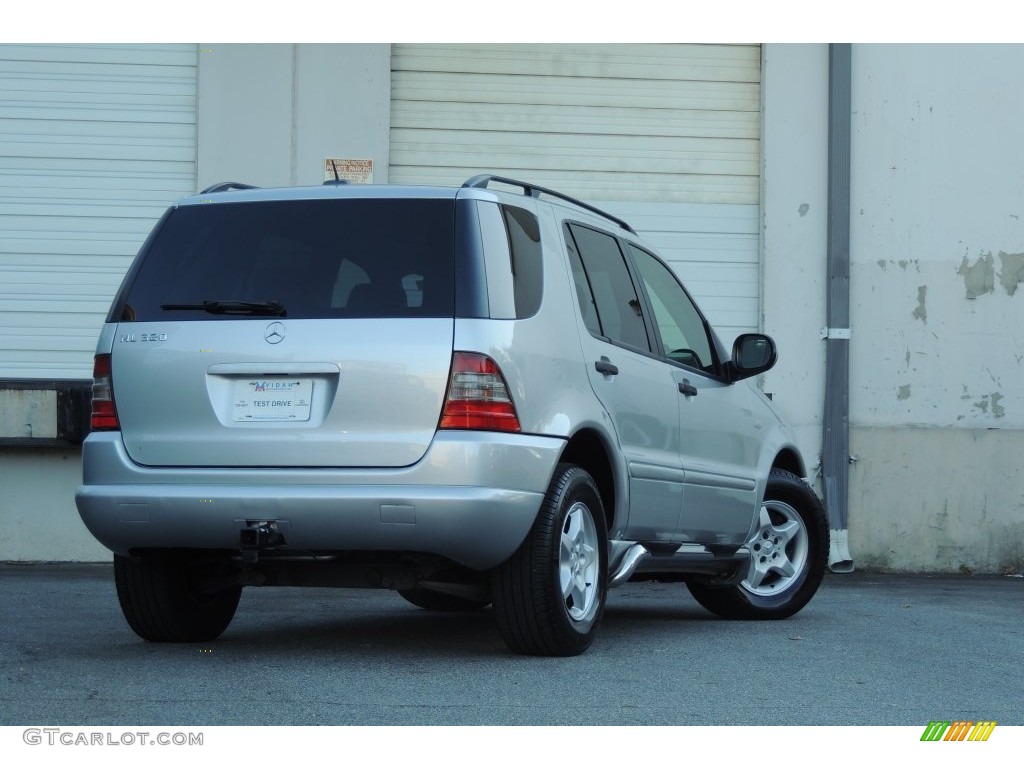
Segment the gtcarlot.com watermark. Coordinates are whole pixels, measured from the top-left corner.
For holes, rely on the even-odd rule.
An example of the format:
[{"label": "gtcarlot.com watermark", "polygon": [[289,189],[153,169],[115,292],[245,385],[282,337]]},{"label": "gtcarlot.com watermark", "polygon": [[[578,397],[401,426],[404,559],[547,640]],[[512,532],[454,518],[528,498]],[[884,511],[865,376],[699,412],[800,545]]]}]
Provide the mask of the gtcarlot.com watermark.
[{"label": "gtcarlot.com watermark", "polygon": [[115,732],[88,731],[51,727],[45,728],[28,728],[23,731],[22,738],[25,744],[32,745],[63,746],[203,746],[204,733],[131,731]]}]

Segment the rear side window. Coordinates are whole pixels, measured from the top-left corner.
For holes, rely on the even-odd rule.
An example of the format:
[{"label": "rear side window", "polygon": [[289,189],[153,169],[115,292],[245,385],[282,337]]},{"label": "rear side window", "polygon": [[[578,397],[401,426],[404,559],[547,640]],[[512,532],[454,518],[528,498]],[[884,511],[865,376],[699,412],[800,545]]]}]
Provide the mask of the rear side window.
[{"label": "rear side window", "polygon": [[538,311],[541,303],[543,284],[543,270],[541,240],[538,221],[532,213],[517,207],[502,205],[501,208],[509,243],[511,263],[514,285],[514,296],[516,315],[519,319],[531,317]]},{"label": "rear side window", "polygon": [[[128,321],[237,319],[247,306],[272,307],[274,313],[291,318],[319,318],[452,317],[453,311],[454,207],[453,200],[414,200],[365,199],[222,203],[181,207],[170,214],[132,271],[111,312],[112,321]],[[209,312],[200,307],[210,302],[221,311]]]},{"label": "rear side window", "polygon": [[566,225],[574,278],[584,320],[591,332],[613,341],[647,352],[651,349],[637,292],[616,239],[604,233],[576,224]]}]

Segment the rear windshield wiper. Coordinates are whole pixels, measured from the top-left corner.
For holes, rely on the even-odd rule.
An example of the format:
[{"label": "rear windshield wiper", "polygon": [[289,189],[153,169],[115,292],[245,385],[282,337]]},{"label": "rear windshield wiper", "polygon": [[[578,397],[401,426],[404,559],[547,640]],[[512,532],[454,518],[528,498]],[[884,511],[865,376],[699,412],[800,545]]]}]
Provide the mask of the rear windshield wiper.
[{"label": "rear windshield wiper", "polygon": [[161,309],[170,311],[181,310],[196,310],[203,311],[213,314],[286,316],[287,312],[283,305],[275,301],[203,301],[199,303],[161,304]]}]

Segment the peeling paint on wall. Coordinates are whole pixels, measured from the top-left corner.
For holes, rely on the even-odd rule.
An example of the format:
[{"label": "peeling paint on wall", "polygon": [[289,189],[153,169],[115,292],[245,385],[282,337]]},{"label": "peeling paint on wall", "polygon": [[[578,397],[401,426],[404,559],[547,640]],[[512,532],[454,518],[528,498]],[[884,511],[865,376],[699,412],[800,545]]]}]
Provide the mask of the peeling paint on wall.
[{"label": "peeling paint on wall", "polygon": [[991,252],[983,255],[971,266],[966,255],[965,255],[957,273],[964,277],[966,299],[974,299],[987,293],[993,293],[995,284],[994,261]]},{"label": "peeling paint on wall", "polygon": [[[999,420],[1005,416],[1006,411],[1001,402],[1005,397],[998,391],[978,396],[969,392],[967,385],[962,385],[963,392],[960,396],[960,400],[966,402],[970,401],[972,411],[965,414],[957,415],[956,420],[961,421],[966,418],[991,417]],[[993,378],[990,371],[989,376]]]},{"label": "peeling paint on wall", "polygon": [[[957,271],[964,279],[966,298],[973,299],[995,291],[995,277],[994,260],[992,252],[982,254],[974,264],[970,264],[966,255]],[[999,275],[1000,283],[1009,297],[1016,293],[1018,285],[1024,282],[1024,253],[1009,253],[1001,251],[998,254],[1001,264]]]},{"label": "peeling paint on wall", "polygon": [[[997,392],[982,395],[980,399],[973,402],[971,406],[983,415],[988,415],[991,407],[991,415],[995,418],[1003,418],[1005,415],[1005,408],[1000,404],[1004,397],[1001,393]],[[973,395],[966,394],[966,386],[965,389],[965,394],[961,396],[961,400],[969,400],[973,398]],[[962,420],[964,416],[958,416],[958,420]]]},{"label": "peeling paint on wall", "polygon": [[910,266],[914,267],[915,272],[920,273],[920,261],[917,259],[909,259],[891,260],[879,259],[876,262],[881,269],[885,270],[889,264],[896,264],[901,270],[906,271]]},{"label": "peeling paint on wall", "polygon": [[1006,253],[1002,251],[998,253],[1001,262],[1000,281],[1009,296],[1013,296],[1017,289],[1018,284],[1024,282],[1024,253]]},{"label": "peeling paint on wall", "polygon": [[1002,418],[1005,414],[1005,409],[999,404],[1003,397],[1000,393],[991,393],[992,414],[997,418]]},{"label": "peeling paint on wall", "polygon": [[917,306],[911,315],[916,319],[920,319],[922,322],[927,323],[927,312],[925,303],[927,291],[927,285],[918,286],[917,297]]}]

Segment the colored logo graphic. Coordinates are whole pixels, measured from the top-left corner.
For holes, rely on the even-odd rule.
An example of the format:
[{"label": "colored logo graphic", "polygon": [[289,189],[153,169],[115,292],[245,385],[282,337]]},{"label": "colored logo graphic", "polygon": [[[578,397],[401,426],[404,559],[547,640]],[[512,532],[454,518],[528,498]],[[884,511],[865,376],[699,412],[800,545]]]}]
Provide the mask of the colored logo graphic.
[{"label": "colored logo graphic", "polygon": [[997,721],[979,721],[975,723],[971,721],[931,721],[926,728],[920,740],[925,741],[987,741],[997,724]]}]

